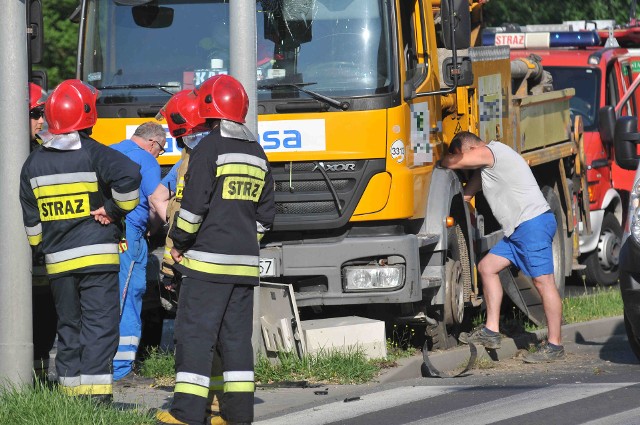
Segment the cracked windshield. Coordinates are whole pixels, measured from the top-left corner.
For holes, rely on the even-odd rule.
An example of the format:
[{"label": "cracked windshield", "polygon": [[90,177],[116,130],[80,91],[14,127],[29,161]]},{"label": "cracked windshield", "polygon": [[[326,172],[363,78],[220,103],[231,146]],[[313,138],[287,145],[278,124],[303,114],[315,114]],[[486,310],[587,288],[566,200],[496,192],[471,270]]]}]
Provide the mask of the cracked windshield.
[{"label": "cracked windshield", "polygon": [[[210,76],[229,72],[229,2],[193,1],[95,0],[87,5],[87,19],[95,22],[95,32],[87,37],[82,67],[83,79],[102,90],[100,103],[152,102],[166,101],[171,93],[196,87]],[[257,2],[257,76],[259,100],[290,98],[307,98],[293,84],[329,96],[359,96],[391,92],[393,74],[390,62],[389,23],[386,3],[381,0],[271,0]]]}]

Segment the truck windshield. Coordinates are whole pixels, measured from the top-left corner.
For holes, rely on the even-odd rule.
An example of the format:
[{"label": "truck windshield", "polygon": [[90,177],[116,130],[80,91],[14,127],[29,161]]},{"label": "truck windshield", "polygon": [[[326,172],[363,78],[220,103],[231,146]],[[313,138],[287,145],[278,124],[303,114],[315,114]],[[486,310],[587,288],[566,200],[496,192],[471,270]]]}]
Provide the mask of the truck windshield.
[{"label": "truck windshield", "polygon": [[545,70],[549,71],[553,78],[553,85],[555,89],[574,88],[576,94],[570,101],[570,108],[572,116],[579,115],[583,117],[584,127],[584,131],[597,131],[597,114],[600,107],[598,98],[600,77],[599,71],[586,68],[566,67],[546,67]]},{"label": "truck windshield", "polygon": [[[87,14],[81,48],[81,78],[102,90],[100,102],[110,104],[166,101],[171,92],[196,87],[210,76],[229,71],[229,1],[181,0],[128,1],[120,0],[87,0],[86,8]],[[306,97],[291,84],[313,83],[313,91],[329,97],[342,96],[362,96],[387,93],[393,90],[394,71],[391,65],[392,44],[390,40],[388,6],[385,0],[263,0],[257,2],[257,75],[259,100]]]}]

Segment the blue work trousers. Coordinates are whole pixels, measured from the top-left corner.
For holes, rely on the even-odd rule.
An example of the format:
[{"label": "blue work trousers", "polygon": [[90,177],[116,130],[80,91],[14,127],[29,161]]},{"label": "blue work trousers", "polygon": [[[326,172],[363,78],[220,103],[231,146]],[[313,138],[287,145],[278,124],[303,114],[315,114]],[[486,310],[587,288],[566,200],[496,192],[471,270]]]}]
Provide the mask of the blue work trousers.
[{"label": "blue work trousers", "polygon": [[131,372],[136,355],[140,340],[142,327],[141,318],[142,299],[146,289],[146,271],[148,251],[147,243],[142,232],[132,226],[127,226],[126,235],[128,249],[120,254],[119,290],[121,311],[120,324],[120,336],[118,349],[113,362],[114,380],[121,379]]}]

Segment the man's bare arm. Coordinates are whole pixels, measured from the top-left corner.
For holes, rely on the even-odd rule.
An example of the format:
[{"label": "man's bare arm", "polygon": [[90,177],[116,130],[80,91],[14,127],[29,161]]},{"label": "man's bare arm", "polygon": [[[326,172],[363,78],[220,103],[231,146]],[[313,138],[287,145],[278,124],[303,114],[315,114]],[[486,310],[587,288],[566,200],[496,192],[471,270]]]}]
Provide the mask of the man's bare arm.
[{"label": "man's bare arm", "polygon": [[475,169],[487,166],[492,166],[494,162],[493,154],[489,148],[485,146],[476,146],[463,153],[447,154],[441,161],[441,166],[452,169]]},{"label": "man's bare arm", "polygon": [[148,227],[151,234],[154,234],[166,224],[168,219],[167,214],[168,204],[170,199],[173,194],[168,188],[161,184],[160,183],[149,197],[149,225]]},{"label": "man's bare arm", "polygon": [[468,202],[473,198],[473,196],[482,189],[481,174],[481,169],[475,169],[471,177],[465,186],[463,191],[464,195],[464,200]]}]

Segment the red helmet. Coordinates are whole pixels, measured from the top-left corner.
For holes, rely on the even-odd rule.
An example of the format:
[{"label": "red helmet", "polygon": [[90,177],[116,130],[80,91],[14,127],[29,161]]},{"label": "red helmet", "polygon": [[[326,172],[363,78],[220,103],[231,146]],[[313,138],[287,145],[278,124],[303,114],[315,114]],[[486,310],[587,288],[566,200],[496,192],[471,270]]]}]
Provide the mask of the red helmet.
[{"label": "red helmet", "polygon": [[34,83],[29,82],[29,110],[45,104],[46,98],[46,93],[41,87]]},{"label": "red helmet", "polygon": [[86,129],[94,126],[97,120],[96,101],[100,92],[93,87],[77,79],[73,79],[64,81],[57,86],[48,98],[45,104],[45,113],[49,127],[49,131],[53,134],[62,134],[74,131]]},{"label": "red helmet", "polygon": [[182,137],[194,133],[194,129],[200,125],[204,124],[205,119],[201,118],[198,111],[198,99],[195,93],[191,90],[183,90],[174,94],[160,112],[166,119],[169,129],[170,134],[174,137]]},{"label": "red helmet", "polygon": [[240,123],[244,123],[248,108],[249,102],[247,94],[241,83],[234,78],[228,75],[216,75],[205,81],[200,87],[198,92],[199,104],[199,113],[202,118],[215,118],[233,121]]}]

